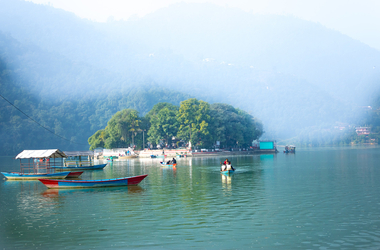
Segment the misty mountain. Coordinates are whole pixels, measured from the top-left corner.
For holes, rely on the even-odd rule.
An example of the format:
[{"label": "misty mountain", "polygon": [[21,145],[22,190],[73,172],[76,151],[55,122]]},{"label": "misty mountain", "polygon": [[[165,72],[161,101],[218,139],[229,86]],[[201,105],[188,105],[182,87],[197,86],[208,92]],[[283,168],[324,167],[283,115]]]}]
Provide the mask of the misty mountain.
[{"label": "misty mountain", "polygon": [[[94,132],[106,126],[108,121],[117,111],[127,108],[134,108],[144,116],[157,102],[167,102],[177,105],[182,101],[188,99],[189,95],[171,91],[171,95],[166,95],[169,91],[151,82],[128,82],[107,74],[106,70],[99,71],[95,68],[84,63],[75,63],[55,53],[48,52],[30,44],[24,44],[0,32],[0,94],[24,113],[22,113],[5,100],[0,97],[0,137],[2,141],[0,149],[2,155],[14,155],[25,149],[35,149],[58,148],[65,150],[88,150],[87,140]],[[105,83],[111,82],[121,84],[118,89],[108,89]],[[99,85],[93,89],[90,84]]]},{"label": "misty mountain", "polygon": [[[356,123],[358,119],[357,107],[369,104],[373,94],[379,91],[380,67],[380,52],[347,36],[316,23],[301,20],[293,17],[270,15],[255,15],[236,9],[221,7],[209,4],[175,4],[138,19],[98,23],[76,17],[71,13],[51,7],[17,0],[11,1],[0,0],[0,30],[35,51],[28,57],[14,61],[15,66],[30,61],[30,67],[24,75],[26,87],[37,96],[42,91],[59,93],[59,100],[69,100],[82,97],[94,99],[113,91],[126,92],[149,81],[172,90],[165,93],[170,96],[172,91],[184,92],[209,102],[225,102],[241,108],[262,120],[267,138],[281,139],[297,135],[311,127],[318,129],[320,125],[332,127],[336,122]],[[48,67],[38,67],[38,58],[52,56]]]}]

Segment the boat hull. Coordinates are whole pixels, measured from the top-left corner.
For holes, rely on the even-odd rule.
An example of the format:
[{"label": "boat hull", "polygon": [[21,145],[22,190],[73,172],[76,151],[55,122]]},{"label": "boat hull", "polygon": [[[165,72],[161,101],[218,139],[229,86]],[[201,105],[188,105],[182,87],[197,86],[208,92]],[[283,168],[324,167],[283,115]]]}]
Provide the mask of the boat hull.
[{"label": "boat hull", "polygon": [[86,166],[72,167],[52,167],[55,169],[60,171],[75,170],[99,170],[104,168],[107,164],[106,162],[106,164],[102,164],[90,166]]},{"label": "boat hull", "polygon": [[227,175],[231,175],[236,171],[234,170],[227,170],[225,171],[221,171],[222,174]]},{"label": "boat hull", "polygon": [[1,172],[7,179],[12,180],[28,180],[47,179],[63,179],[67,177],[70,173],[71,172],[63,172],[47,174],[46,173],[42,174],[25,174],[17,172]]},{"label": "boat hull", "polygon": [[80,176],[83,172],[84,171],[80,171],[78,172],[71,172],[65,177],[68,178],[76,178],[80,177]]},{"label": "boat hull", "polygon": [[57,180],[43,179],[39,179],[46,187],[51,188],[67,189],[74,188],[88,188],[107,187],[122,186],[137,185],[148,175],[141,175],[139,176],[128,177],[120,178],[109,179],[95,180]]},{"label": "boat hull", "polygon": [[176,167],[177,164],[176,163],[174,164],[167,164],[161,163],[160,162],[161,166],[166,167]]}]

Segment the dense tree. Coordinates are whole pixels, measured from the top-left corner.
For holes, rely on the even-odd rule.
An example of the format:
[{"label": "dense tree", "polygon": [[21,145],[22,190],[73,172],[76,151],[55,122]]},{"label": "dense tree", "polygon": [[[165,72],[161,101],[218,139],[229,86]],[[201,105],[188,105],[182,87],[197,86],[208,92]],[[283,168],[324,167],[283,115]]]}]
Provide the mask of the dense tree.
[{"label": "dense tree", "polygon": [[213,145],[212,136],[209,129],[209,124],[211,120],[210,111],[210,105],[206,102],[192,98],[185,101],[181,102],[177,116],[177,120],[179,124],[179,128],[178,130],[177,137],[185,141],[191,141],[192,146],[207,147]]},{"label": "dense tree", "polygon": [[118,112],[113,116],[104,130],[100,130],[88,139],[92,149],[102,145],[107,148],[120,147],[125,147],[135,143],[141,149],[141,137],[137,140],[133,140],[134,136],[138,132],[147,131],[148,136],[147,140],[154,145],[162,143],[170,145],[173,137],[186,142],[191,141],[192,148],[209,148],[214,146],[216,141],[220,141],[222,147],[249,147],[254,139],[258,139],[263,133],[261,123],[257,121],[250,115],[244,111],[233,107],[227,104],[215,104],[211,105],[206,102],[192,98],[181,102],[179,107],[169,103],[158,103],[147,113],[145,117],[139,117],[137,111],[130,109],[126,109]]},{"label": "dense tree", "polygon": [[253,117],[244,111],[237,109],[230,105],[226,104],[217,103],[211,105],[210,109],[210,113],[213,118],[212,122],[213,132],[213,136],[216,141],[219,141],[222,147],[248,147],[252,145],[252,141],[259,138],[262,134],[262,126],[260,122],[255,121]]},{"label": "dense tree", "polygon": [[157,103],[153,108],[146,116],[147,120],[149,120],[150,126],[148,133],[148,140],[155,145],[159,144],[160,140],[164,140],[169,146],[172,141],[172,137],[176,136],[178,129],[178,123],[176,118],[178,111],[178,107],[175,106],[169,103]]}]

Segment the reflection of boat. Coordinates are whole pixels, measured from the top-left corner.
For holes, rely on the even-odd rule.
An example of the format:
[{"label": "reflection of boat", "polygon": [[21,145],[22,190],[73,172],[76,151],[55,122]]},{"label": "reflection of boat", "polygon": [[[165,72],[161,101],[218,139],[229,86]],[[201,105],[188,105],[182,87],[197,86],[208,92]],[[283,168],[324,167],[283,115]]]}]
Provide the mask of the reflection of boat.
[{"label": "reflection of boat", "polygon": [[28,180],[47,179],[49,178],[54,179],[63,179],[70,174],[70,172],[50,173],[28,173],[10,172],[1,172],[7,179],[12,180]]},{"label": "reflection of boat", "polygon": [[55,189],[48,189],[41,193],[42,195],[43,196],[47,198],[55,198],[59,197],[59,190]]},{"label": "reflection of boat", "polygon": [[164,162],[160,162],[161,166],[170,167],[176,167],[177,164],[176,163],[170,164],[168,164]]},{"label": "reflection of boat", "polygon": [[141,186],[137,185],[131,185],[126,187],[124,186],[105,187],[91,188],[93,187],[87,188],[69,188],[63,189],[53,188],[45,189],[45,191],[41,193],[41,195],[47,198],[54,198],[63,197],[75,194],[75,195],[82,194],[88,195],[90,193],[109,192],[122,190],[123,192],[127,191],[129,193],[140,193],[144,192],[144,190]]},{"label": "reflection of boat", "polygon": [[56,170],[87,170],[99,170],[104,168],[107,164],[97,164],[99,165],[87,166],[74,166],[62,167],[54,166],[51,168],[54,168]]},{"label": "reflection of boat", "polygon": [[236,170],[227,170],[225,171],[221,171],[221,173],[228,176],[228,175],[232,175],[235,171]]},{"label": "reflection of boat", "polygon": [[292,145],[289,145],[285,146],[284,154],[285,153],[295,153],[295,151],[296,147]]},{"label": "reflection of boat", "polygon": [[94,180],[57,180],[39,179],[43,184],[49,188],[84,188],[107,187],[122,186],[133,185],[137,185],[148,175],[142,175],[138,176],[128,177],[108,179]]}]

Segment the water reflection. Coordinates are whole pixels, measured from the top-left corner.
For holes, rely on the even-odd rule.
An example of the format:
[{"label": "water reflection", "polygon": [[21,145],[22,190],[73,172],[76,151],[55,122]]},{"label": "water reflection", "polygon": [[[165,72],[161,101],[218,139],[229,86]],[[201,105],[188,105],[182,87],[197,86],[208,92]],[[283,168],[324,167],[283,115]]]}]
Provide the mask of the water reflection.
[{"label": "water reflection", "polygon": [[90,193],[98,193],[110,192],[108,193],[117,192],[121,192],[125,193],[126,192],[130,194],[136,194],[141,193],[145,191],[146,190],[139,186],[126,186],[122,187],[115,187],[99,188],[95,188],[73,189],[47,189],[40,194],[44,197],[49,198],[62,198],[71,195],[76,195],[81,194],[90,195]]},{"label": "water reflection", "polygon": [[231,180],[232,180],[231,176],[228,176],[224,174],[220,174],[222,178],[222,186],[224,191],[226,191],[230,192],[232,188],[231,187]]},{"label": "water reflection", "polygon": [[50,248],[56,246],[79,249],[100,248],[134,249],[157,248],[231,249],[238,248],[287,249],[304,248],[317,249],[336,248],[377,249],[380,243],[379,209],[380,171],[377,166],[380,161],[380,151],[374,152],[372,157],[368,152],[325,151],[299,151],[296,155],[271,155],[227,156],[237,170],[233,176],[226,176],[219,173],[221,157],[187,158],[177,159],[177,168],[161,167],[158,159],[136,159],[123,162],[117,161],[102,171],[86,171],[81,179],[98,179],[145,174],[149,175],[139,186],[127,187],[57,190],[49,190],[37,181],[12,181],[0,183],[0,193],[8,195],[1,209],[3,218],[0,224],[5,226],[4,235],[14,243],[20,244],[18,248],[31,248],[36,241]]}]

